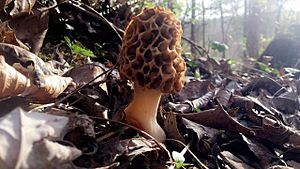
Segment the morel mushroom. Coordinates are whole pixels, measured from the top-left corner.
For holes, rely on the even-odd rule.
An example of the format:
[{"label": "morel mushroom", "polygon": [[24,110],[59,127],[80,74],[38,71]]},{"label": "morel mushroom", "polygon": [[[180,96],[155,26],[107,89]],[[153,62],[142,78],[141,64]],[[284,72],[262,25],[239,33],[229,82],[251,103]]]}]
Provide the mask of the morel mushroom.
[{"label": "morel mushroom", "polygon": [[134,95],[132,101],[124,111],[126,116],[126,121],[145,131],[162,143],[166,137],[163,130],[158,124],[156,120],[157,109],[159,104],[160,98],[162,93],[166,93],[179,92],[184,85],[185,78],[186,64],[184,60],[181,56],[181,42],[182,30],[180,22],[170,10],[159,7],[152,8],[146,8],[138,15],[132,19],[125,31],[122,43],[122,46],[118,62],[120,75],[122,79],[130,80],[134,85]]}]

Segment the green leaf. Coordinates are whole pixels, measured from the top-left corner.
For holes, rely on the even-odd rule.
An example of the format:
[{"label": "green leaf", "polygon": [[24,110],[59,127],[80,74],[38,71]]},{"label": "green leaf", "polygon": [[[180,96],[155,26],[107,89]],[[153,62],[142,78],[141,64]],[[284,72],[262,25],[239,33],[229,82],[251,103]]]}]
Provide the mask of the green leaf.
[{"label": "green leaf", "polygon": [[81,46],[81,44],[79,44],[76,40],[75,43],[71,42],[70,38],[66,36],[64,36],[64,39],[67,45],[70,49],[73,54],[77,54],[82,55],[88,57],[96,57],[93,52],[94,51],[92,51]]},{"label": "green leaf", "polygon": [[270,67],[266,64],[258,61],[257,60],[256,64],[260,70],[264,71],[264,72],[272,74],[278,76],[280,75],[278,70]]},{"label": "green leaf", "polygon": [[192,68],[192,69],[196,67],[197,66],[195,62],[192,60],[186,62],[188,66]]},{"label": "green leaf", "polygon": [[225,52],[228,48],[228,46],[224,43],[223,43],[216,41],[212,41],[210,45],[213,50],[217,50],[219,52]]},{"label": "green leaf", "polygon": [[194,106],[194,110],[198,113],[203,111],[199,108],[195,108]]},{"label": "green leaf", "polygon": [[67,43],[71,43],[71,41],[69,37],[65,36],[64,37],[64,38]]},{"label": "green leaf", "polygon": [[234,65],[236,62],[232,59],[228,59],[227,62],[228,65]]},{"label": "green leaf", "polygon": [[70,38],[66,36],[64,36],[64,39],[68,47],[71,49],[72,45]]},{"label": "green leaf", "polygon": [[144,4],[146,7],[154,7],[156,5],[154,3],[149,1],[145,1]]},{"label": "green leaf", "polygon": [[86,49],[77,44],[72,44],[72,45],[71,49],[73,53],[78,54],[79,54],[90,57],[95,57],[94,53],[90,50],[88,49]]},{"label": "green leaf", "polygon": [[193,73],[195,79],[200,79],[201,75],[199,71],[195,71],[195,73]]},{"label": "green leaf", "polygon": [[176,169],[179,169],[183,167],[191,165],[191,164],[181,162],[177,162],[175,163]]}]

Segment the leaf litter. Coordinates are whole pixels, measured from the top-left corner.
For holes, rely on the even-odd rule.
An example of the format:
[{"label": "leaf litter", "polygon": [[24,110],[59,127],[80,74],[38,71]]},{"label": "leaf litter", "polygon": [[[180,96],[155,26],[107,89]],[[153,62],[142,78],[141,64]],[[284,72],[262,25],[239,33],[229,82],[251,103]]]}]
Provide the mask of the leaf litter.
[{"label": "leaf litter", "polygon": [[[39,2],[26,0],[0,2],[0,11],[7,5],[9,10],[0,25],[0,95],[2,108],[0,122],[0,168],[108,168],[239,168],[299,168],[300,144],[299,105],[300,81],[297,72],[288,72],[280,77],[253,71],[239,72],[232,71],[228,62],[206,57],[189,61],[186,84],[183,90],[176,94],[163,94],[160,105],[158,119],[167,136],[166,143],[159,143],[148,134],[124,122],[123,110],[130,101],[133,93],[132,86],[121,80],[115,67],[119,50],[120,40],[134,10],[139,11],[134,2],[115,4],[105,1],[97,8],[88,2],[68,1],[57,4],[53,1],[43,4]],[[72,51],[64,41],[66,37],[77,45],[76,50],[93,52],[96,57],[90,57],[90,53]],[[196,70],[200,71],[201,77],[192,77]],[[111,7],[107,12],[105,6]]]}]

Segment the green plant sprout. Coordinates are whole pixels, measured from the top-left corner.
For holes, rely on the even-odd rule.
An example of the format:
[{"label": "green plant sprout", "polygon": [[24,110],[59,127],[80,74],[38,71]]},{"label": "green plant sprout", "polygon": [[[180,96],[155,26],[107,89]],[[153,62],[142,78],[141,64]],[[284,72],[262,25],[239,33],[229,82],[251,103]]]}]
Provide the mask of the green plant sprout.
[{"label": "green plant sprout", "polygon": [[202,112],[202,110],[200,108],[194,107],[194,110],[198,113]]},{"label": "green plant sprout", "polygon": [[226,61],[228,65],[232,66],[236,64],[236,60],[235,62],[233,59],[229,59]]},{"label": "green plant sprout", "polygon": [[185,147],[181,152],[173,151],[172,151],[171,155],[172,153],[172,158],[174,159],[175,163],[175,165],[176,169],[179,169],[183,167],[191,165],[191,164],[183,162],[185,161],[185,159],[184,155],[190,146],[191,142],[188,142],[190,143],[186,146]]},{"label": "green plant sprout", "polygon": [[64,35],[64,39],[66,43],[66,44],[70,49],[72,54],[82,55],[83,56],[87,57],[91,57],[95,58],[96,57],[93,52],[93,51],[90,50],[84,47],[79,43],[76,41],[72,42],[69,37],[65,36]]},{"label": "green plant sprout", "polygon": [[266,64],[258,61],[256,61],[256,65],[258,66],[258,69],[264,71],[264,72],[272,74],[276,76],[279,76],[280,74],[278,70],[270,67]]},{"label": "green plant sprout", "polygon": [[198,69],[193,73],[195,79],[200,80],[201,76],[201,75]]}]

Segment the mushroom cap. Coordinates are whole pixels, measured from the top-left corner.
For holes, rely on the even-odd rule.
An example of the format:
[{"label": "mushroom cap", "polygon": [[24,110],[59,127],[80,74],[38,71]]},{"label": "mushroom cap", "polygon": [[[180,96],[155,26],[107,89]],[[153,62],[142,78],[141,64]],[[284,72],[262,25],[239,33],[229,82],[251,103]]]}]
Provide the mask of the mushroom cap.
[{"label": "mushroom cap", "polygon": [[142,12],[132,19],[127,27],[122,41],[122,45],[118,62],[120,75],[122,79],[131,81],[138,84],[140,86],[152,89],[158,89],[165,93],[179,92],[184,85],[185,74],[186,68],[186,64],[184,60],[181,56],[181,42],[182,30],[180,22],[170,10],[159,7],[154,7],[152,8],[145,8]]}]

